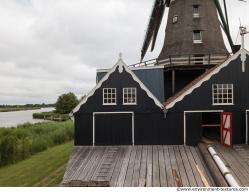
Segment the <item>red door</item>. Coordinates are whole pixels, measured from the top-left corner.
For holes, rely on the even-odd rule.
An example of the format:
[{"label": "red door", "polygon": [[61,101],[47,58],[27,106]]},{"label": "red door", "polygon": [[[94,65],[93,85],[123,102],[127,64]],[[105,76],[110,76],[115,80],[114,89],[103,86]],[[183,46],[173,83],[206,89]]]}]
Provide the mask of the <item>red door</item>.
[{"label": "red door", "polygon": [[221,144],[222,144],[227,147],[232,147],[232,113],[228,112],[225,112],[221,113]]}]

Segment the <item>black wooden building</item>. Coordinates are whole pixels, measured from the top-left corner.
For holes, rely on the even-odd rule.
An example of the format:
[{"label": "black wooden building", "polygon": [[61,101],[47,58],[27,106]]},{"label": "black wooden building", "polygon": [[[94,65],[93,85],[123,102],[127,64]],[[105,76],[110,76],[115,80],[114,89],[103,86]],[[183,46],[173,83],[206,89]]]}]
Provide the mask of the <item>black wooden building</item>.
[{"label": "black wooden building", "polygon": [[214,139],[222,140],[222,128],[221,114],[228,111],[231,115],[231,130],[228,134],[233,144],[248,143],[248,122],[249,100],[249,52],[242,48],[241,50],[229,58],[224,62],[208,70],[173,96],[163,103],[158,99],[130,69],[121,59],[118,62],[98,83],[96,86],[80,104],[73,111],[75,122],[75,145],[114,145],[167,144],[180,144],[195,145],[199,143],[203,136],[207,136]]},{"label": "black wooden building", "polygon": [[[231,129],[227,136],[229,136],[231,140],[230,144],[235,144],[248,143],[248,119],[249,97],[249,52],[242,48],[241,50],[229,58],[228,60],[221,64],[214,67],[196,79],[175,95],[167,100],[165,104],[165,107],[167,111],[167,118],[170,122],[175,121],[174,128],[180,127],[182,130],[181,132],[182,144],[195,145],[200,142],[202,137],[206,134],[222,142],[223,137],[227,137],[222,132],[222,126],[221,113],[230,113],[231,117]],[[171,126],[167,123],[168,126]]]},{"label": "black wooden building", "polygon": [[168,134],[164,125],[164,106],[126,65],[120,58],[116,65],[100,80],[96,86],[73,111],[75,122],[75,145],[121,145],[144,144],[153,144],[164,143],[166,135],[168,141],[173,142],[173,139],[169,133]]},{"label": "black wooden building", "polygon": [[[225,145],[248,143],[249,80],[249,63],[248,52],[243,48],[239,50],[240,46],[235,46],[232,41],[228,25],[218,0],[183,0],[179,1],[163,0],[155,0],[141,52],[141,62],[128,67],[120,58],[116,65],[111,69],[97,70],[97,85],[72,112],[75,120],[75,145],[103,145],[182,144],[195,145],[205,138],[219,141]],[[169,9],[164,44],[158,59],[142,62],[150,44],[153,51],[166,6]],[[226,49],[221,30],[221,23],[233,53],[232,57]]]}]

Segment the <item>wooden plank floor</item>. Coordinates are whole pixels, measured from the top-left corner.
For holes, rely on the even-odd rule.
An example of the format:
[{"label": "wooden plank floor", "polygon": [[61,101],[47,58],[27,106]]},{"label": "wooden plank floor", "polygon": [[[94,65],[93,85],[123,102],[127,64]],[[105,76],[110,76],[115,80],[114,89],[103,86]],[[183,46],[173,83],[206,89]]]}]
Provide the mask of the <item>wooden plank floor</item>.
[{"label": "wooden plank floor", "polygon": [[233,149],[227,148],[219,144],[215,144],[215,148],[219,154],[219,155],[229,169],[236,180],[239,184],[240,186],[249,187],[249,146],[247,145],[235,145]]},{"label": "wooden plank floor", "polygon": [[[143,146],[105,146],[91,147],[89,146],[75,147],[63,179],[62,186],[96,186],[139,187],[137,186],[144,187],[150,186],[155,187],[189,186],[194,187],[198,186],[203,187],[204,183],[201,178],[201,174],[204,175],[210,186],[214,186],[213,181],[203,161],[198,148],[186,146],[169,146],[145,145]],[[202,171],[198,171],[197,167],[201,170]]]}]

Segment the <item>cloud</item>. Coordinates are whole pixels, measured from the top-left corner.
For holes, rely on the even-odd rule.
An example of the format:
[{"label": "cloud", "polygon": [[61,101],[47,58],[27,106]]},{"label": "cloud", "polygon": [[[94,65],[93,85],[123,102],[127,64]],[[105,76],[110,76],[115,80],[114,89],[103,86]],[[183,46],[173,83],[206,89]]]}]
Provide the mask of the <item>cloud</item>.
[{"label": "cloud", "polygon": [[[140,58],[140,52],[153,1],[149,0],[138,1],[132,0],[75,0],[71,1],[65,0],[0,0],[0,7],[0,104],[15,104],[51,102],[55,102],[58,96],[63,93],[71,91],[75,93],[79,96],[86,94],[95,84],[96,68],[109,68],[116,62],[119,52],[123,53],[124,60],[129,64],[138,62]],[[238,26],[238,18],[240,17],[244,25],[249,26],[248,13],[243,5],[237,2],[232,2],[229,8],[231,10],[230,21],[232,28],[232,35],[236,37]],[[162,25],[157,43],[156,50],[152,53],[148,53],[146,59],[156,58],[162,46],[164,34],[165,25]],[[249,45],[248,36],[247,38],[247,45]],[[163,22],[166,23],[166,15]]]}]

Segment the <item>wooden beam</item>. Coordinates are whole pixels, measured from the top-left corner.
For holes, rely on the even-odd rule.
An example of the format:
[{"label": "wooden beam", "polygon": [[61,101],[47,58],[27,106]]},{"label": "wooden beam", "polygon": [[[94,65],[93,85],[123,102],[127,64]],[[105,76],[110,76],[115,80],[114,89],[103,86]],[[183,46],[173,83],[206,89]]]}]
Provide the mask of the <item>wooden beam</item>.
[{"label": "wooden beam", "polygon": [[175,93],[175,70],[172,70],[172,95],[176,94]]}]

